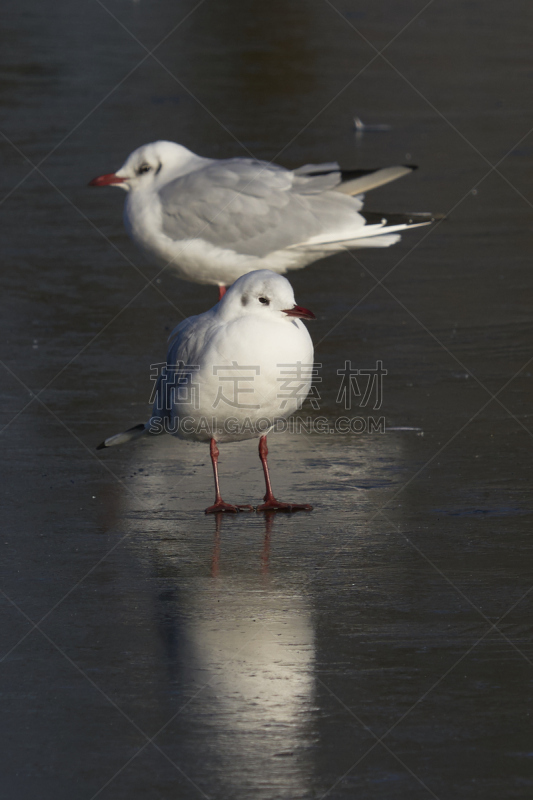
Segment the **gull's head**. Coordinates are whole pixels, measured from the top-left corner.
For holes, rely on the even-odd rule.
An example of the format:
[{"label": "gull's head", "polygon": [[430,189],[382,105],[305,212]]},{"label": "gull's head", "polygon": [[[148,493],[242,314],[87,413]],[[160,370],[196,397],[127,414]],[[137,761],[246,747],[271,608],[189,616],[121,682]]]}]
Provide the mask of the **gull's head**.
[{"label": "gull's head", "polygon": [[157,141],[140,147],[133,151],[117,172],[99,176],[90,182],[88,186],[104,186],[113,185],[126,190],[148,189],[156,187],[187,171],[186,167],[189,162],[198,158],[186,148],[176,143],[167,141]]},{"label": "gull's head", "polygon": [[292,286],[286,278],[269,270],[257,270],[241,276],[228,290],[218,305],[219,312],[228,320],[247,315],[252,315],[262,319],[271,319],[286,320],[297,318],[311,320],[316,318],[314,314],[306,308],[296,305]]}]

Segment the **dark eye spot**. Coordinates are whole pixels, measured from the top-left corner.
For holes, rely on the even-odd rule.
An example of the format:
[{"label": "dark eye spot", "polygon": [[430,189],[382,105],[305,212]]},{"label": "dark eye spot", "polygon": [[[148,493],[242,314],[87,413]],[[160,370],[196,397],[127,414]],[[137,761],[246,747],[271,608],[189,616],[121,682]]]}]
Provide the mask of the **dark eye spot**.
[{"label": "dark eye spot", "polygon": [[259,302],[263,304],[269,305],[270,301],[268,298],[263,297],[259,297]]},{"label": "dark eye spot", "polygon": [[147,172],[151,170],[151,166],[147,164],[142,164],[138,169],[138,174],[142,174]]}]

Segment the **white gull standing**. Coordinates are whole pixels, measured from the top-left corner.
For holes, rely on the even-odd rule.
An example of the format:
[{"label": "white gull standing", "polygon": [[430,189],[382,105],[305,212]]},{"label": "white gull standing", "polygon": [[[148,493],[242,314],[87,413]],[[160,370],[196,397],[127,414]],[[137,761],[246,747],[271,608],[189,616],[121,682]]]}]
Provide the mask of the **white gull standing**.
[{"label": "white gull standing", "polygon": [[215,159],[200,157],[179,144],[167,141],[158,141],[136,149],[117,172],[100,176],[89,182],[91,186],[118,186],[128,192],[124,210],[124,220],[127,232],[147,257],[164,267],[171,266],[180,278],[188,281],[219,286],[220,294],[242,274],[265,268],[281,274],[302,267],[341,250],[371,247],[387,247],[400,240],[399,231],[432,222],[430,214],[402,215],[362,214],[363,193],[411,172],[416,167],[398,166],[375,170],[342,171],[336,162],[303,166],[293,171],[271,163],[247,158]]},{"label": "white gull standing", "polygon": [[314,352],[311,338],[301,319],[315,319],[314,314],[296,304],[292,287],[285,278],[268,270],[259,270],[240,277],[213,308],[202,314],[188,318],[179,324],[171,335],[166,364],[159,377],[151,420],[105,440],[97,449],[121,444],[144,434],[170,433],[182,439],[209,443],[215,482],[215,502],[205,513],[224,511],[236,512],[244,508],[252,510],[252,506],[239,506],[226,503],[221,498],[218,476],[218,442],[234,442],[259,437],[259,456],[263,466],[266,488],[264,502],[257,511],[277,510],[284,511],[311,510],[312,506],[279,502],[273,495],[268,468],[266,435],[279,419],[283,419],[299,408],[310,390]]}]

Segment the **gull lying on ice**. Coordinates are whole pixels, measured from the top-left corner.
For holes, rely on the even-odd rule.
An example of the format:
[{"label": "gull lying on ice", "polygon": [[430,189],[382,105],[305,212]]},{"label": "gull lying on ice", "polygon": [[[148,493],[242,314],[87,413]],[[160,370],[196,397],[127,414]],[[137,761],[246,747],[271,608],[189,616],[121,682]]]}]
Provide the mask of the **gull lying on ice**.
[{"label": "gull lying on ice", "polygon": [[[152,415],[148,422],[106,439],[97,449],[118,445],[142,435],[169,432],[180,438],[209,443],[215,481],[216,501],[205,512],[234,511],[252,507],[231,505],[221,499],[218,477],[218,442],[232,442],[259,437],[259,454],[263,467],[266,486],[265,502],[256,510],[261,511],[272,509],[286,511],[311,510],[311,506],[285,503],[275,500],[268,473],[266,433],[279,421],[298,409],[310,390],[314,352],[311,338],[301,319],[314,319],[312,312],[295,304],[293,289],[285,278],[268,270],[260,270],[240,277],[214,307],[205,313],[188,318],[179,324],[171,335],[166,367],[159,378]],[[296,377],[291,388],[290,375],[294,373]],[[284,386],[290,390],[281,393]]]},{"label": "gull lying on ice", "polygon": [[128,191],[123,215],[127,232],[148,258],[164,267],[171,266],[182,279],[197,283],[219,285],[221,297],[226,286],[250,271],[267,268],[280,274],[300,268],[343,249],[390,246],[400,239],[399,231],[431,223],[427,215],[406,215],[392,224],[383,213],[370,223],[362,212],[363,193],[409,173],[416,167],[398,166],[375,170],[342,171],[337,163],[304,166],[292,171],[270,163],[247,158],[213,159],[201,157],[174,142],[158,141],[136,149],[117,172],[96,177],[89,186],[114,185]]}]

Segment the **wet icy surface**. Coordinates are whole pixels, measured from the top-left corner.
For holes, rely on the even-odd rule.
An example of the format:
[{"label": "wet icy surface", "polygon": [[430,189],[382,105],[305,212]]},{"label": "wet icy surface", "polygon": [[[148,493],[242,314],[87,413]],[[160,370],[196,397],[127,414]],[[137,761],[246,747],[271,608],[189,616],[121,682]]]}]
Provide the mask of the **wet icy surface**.
[{"label": "wet icy surface", "polygon": [[[124,28],[97,2],[8,2],[1,83],[3,227],[2,401],[3,444],[2,619],[2,792],[8,800],[262,798],[527,798],[531,796],[531,466],[532,278],[530,5],[518,0],[511,13],[497,2],[338,3],[338,14],[328,2],[236,3],[105,2]],[[210,518],[201,511],[213,500],[208,448],[161,438],[102,453],[93,449],[102,438],[147,418],[151,365],[164,359],[167,332],[185,315],[201,312],[216,300],[214,290],[178,282],[168,271],[148,287],[157,270],[144,262],[121,228],[122,193],[85,188],[89,178],[117,168],[132,148],[157,138],[173,139],[214,158],[252,154],[291,166],[334,159],[356,168],[415,161],[420,171],[368,196],[370,210],[450,212],[449,221],[407,236],[395,248],[340,255],[290,275],[298,302],[317,313],[311,330],[322,375],[320,414],[335,420],[339,370],[347,359],[363,369],[383,360],[385,434],[271,436],[270,459],[274,486],[281,498],[314,504],[313,514]],[[221,482],[227,500],[258,503],[263,490],[255,442],[221,448]],[[353,135],[353,115],[393,126],[389,133]],[[420,12],[416,18],[367,69],[375,48],[382,48]],[[134,37],[151,50],[169,33],[152,59]]]}]

